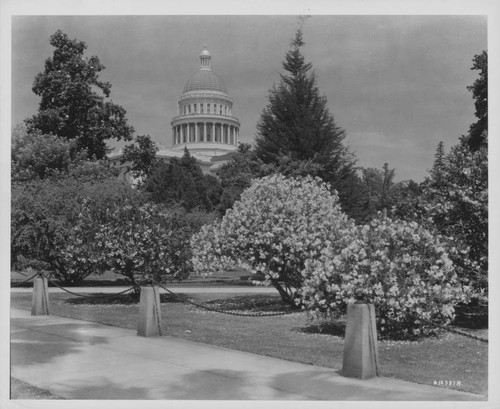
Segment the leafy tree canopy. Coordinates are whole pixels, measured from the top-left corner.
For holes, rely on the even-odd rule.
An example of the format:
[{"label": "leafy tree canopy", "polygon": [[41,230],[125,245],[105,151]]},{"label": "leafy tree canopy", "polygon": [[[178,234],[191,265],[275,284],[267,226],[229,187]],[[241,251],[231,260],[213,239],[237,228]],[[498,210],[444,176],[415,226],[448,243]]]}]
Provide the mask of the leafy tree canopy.
[{"label": "leafy tree canopy", "polygon": [[[67,172],[62,172],[49,178],[31,180],[12,184],[11,213],[11,262],[18,268],[32,267],[38,270],[44,270],[52,272],[56,278],[69,283],[76,283],[95,271],[77,255],[69,258],[65,256],[65,250],[78,244],[74,234],[74,227],[77,223],[82,204],[91,198],[96,208],[103,210],[115,206],[119,207],[127,200],[140,200],[137,191],[128,184],[119,180],[113,170],[104,161],[84,161],[77,165],[72,165]],[[16,265],[21,260],[23,265]]]},{"label": "leafy tree canopy", "polygon": [[109,206],[104,210],[93,201],[85,202],[79,215],[77,224],[73,230],[76,240],[65,249],[64,254],[68,260],[81,259],[80,264],[87,265],[96,270],[104,268],[125,276],[135,288],[136,293],[140,293],[140,286],[149,282],[164,283],[169,280],[179,280],[187,277],[192,270],[192,252],[189,242],[192,234],[199,230],[201,226],[213,220],[209,214],[202,212],[187,213],[179,206],[168,207],[162,204],[152,203],[142,203],[136,200],[128,200],[117,206]]},{"label": "leafy tree canopy", "polygon": [[253,179],[269,175],[274,168],[273,166],[266,166],[263,161],[259,159],[251,145],[243,143],[238,146],[238,150],[235,155],[218,170],[217,174],[219,178],[221,186],[223,190],[218,211],[223,214],[232,207],[235,202],[239,199],[244,190],[250,187]]},{"label": "leafy tree canopy", "polygon": [[55,48],[53,56],[45,61],[45,69],[36,76],[33,85],[33,92],[41,98],[37,115],[25,121],[29,128],[38,130],[43,134],[53,134],[71,140],[75,140],[78,150],[86,150],[90,157],[103,158],[106,153],[106,141],[111,139],[120,140],[130,140],[134,130],[127,122],[125,109],[109,100],[111,84],[99,80],[99,73],[105,68],[97,56],[85,57],[84,52],[87,46],[83,41],[72,40],[59,29],[50,38],[50,44]]},{"label": "leafy tree canopy", "polygon": [[418,221],[434,229],[439,233],[457,242],[456,246],[464,248],[464,252],[461,256],[461,262],[467,264],[464,277],[460,277],[465,283],[470,284],[477,293],[487,293],[488,289],[488,162],[487,147],[483,146],[472,152],[466,144],[458,144],[452,147],[449,153],[445,154],[441,142],[438,146],[433,167],[425,181],[420,185],[413,195],[408,196],[396,204],[395,213],[400,217]]},{"label": "leafy tree canopy", "polygon": [[149,135],[138,135],[135,139],[135,143],[133,144],[126,145],[123,151],[123,155],[121,161],[122,164],[130,161],[130,172],[133,177],[142,181],[149,177],[158,164],[158,160],[156,154],[159,149]]},{"label": "leafy tree canopy", "polygon": [[192,157],[186,148],[185,153],[181,159],[174,158],[168,162],[161,162],[155,169],[151,175],[145,182],[142,189],[149,194],[151,199],[155,202],[160,203],[180,204],[189,211],[199,208],[209,211],[215,210],[218,205],[220,200],[221,190],[220,185],[217,179],[210,175],[204,175],[195,158]]},{"label": "leafy tree canopy", "polygon": [[54,175],[60,172],[67,172],[72,162],[82,158],[75,157],[74,143],[63,138],[51,134],[43,135],[38,132],[28,133],[26,126],[20,123],[12,132],[11,155],[11,176],[13,182],[18,182],[31,180],[35,178],[43,179]]}]

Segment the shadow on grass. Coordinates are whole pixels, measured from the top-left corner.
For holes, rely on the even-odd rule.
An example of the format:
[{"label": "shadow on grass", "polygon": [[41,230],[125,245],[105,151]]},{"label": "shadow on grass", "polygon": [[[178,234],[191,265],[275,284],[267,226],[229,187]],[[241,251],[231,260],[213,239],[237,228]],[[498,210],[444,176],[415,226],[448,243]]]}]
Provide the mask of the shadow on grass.
[{"label": "shadow on grass", "polygon": [[[82,297],[71,298],[64,301],[65,304],[78,305],[131,305],[138,304],[140,300],[140,296],[132,293],[118,295],[98,293],[89,293],[88,296]],[[171,294],[160,294],[160,303],[178,303],[182,302],[179,298]]]},{"label": "shadow on grass", "polygon": [[319,334],[336,336],[344,338],[345,333],[345,322],[339,321],[325,321],[317,323],[304,326],[306,327],[293,328],[294,331],[309,334]]},{"label": "shadow on grass", "polygon": [[292,311],[293,309],[290,305],[284,304],[279,296],[269,295],[244,295],[231,298],[219,299],[207,301],[206,304],[212,307],[218,308],[226,310],[237,311],[268,312],[281,312]]},{"label": "shadow on grass", "polygon": [[452,325],[460,328],[477,330],[484,329],[488,329],[488,305],[485,303],[473,302],[467,305],[460,305],[455,308],[456,315]]}]

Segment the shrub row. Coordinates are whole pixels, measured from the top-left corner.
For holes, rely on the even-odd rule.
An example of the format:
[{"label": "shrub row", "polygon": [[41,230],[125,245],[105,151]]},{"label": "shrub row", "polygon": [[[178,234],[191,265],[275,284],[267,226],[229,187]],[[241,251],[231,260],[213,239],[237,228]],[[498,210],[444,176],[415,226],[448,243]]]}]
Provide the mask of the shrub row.
[{"label": "shrub row", "polygon": [[337,316],[345,313],[347,304],[360,299],[376,305],[378,328],[381,333],[403,338],[433,333],[439,326],[448,324],[454,317],[454,305],[467,301],[469,290],[460,280],[461,267],[453,261],[466,256],[465,250],[462,255],[446,238],[432,233],[415,222],[408,222],[381,217],[364,226],[357,226],[340,209],[336,193],[330,191],[328,186],[319,180],[308,177],[296,179],[276,175],[256,180],[235,205],[222,219],[204,227],[190,240],[193,251],[193,266],[198,273],[205,274],[236,264],[243,265],[254,273],[263,273],[266,279],[264,283],[275,285],[284,301],[314,309],[314,316]]}]

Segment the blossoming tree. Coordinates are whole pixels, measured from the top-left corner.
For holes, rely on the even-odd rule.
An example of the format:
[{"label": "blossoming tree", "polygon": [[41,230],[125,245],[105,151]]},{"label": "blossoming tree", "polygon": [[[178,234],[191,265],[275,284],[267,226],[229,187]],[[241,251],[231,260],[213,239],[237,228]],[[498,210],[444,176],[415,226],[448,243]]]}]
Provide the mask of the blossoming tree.
[{"label": "blossoming tree", "polygon": [[194,255],[193,262],[195,270],[200,273],[208,273],[225,268],[231,263],[238,263],[254,273],[262,273],[265,278],[264,284],[273,285],[286,303],[294,304],[298,290],[302,285],[303,277],[301,273],[307,259],[318,258],[323,248],[328,244],[332,247],[341,246],[345,243],[354,223],[341,211],[337,195],[330,192],[327,185],[319,179],[309,177],[294,179],[279,174],[255,180],[249,189],[244,191],[240,199],[225,215],[221,221],[205,226],[191,241]]},{"label": "blossoming tree", "polygon": [[467,299],[468,289],[460,284],[457,274],[458,267],[452,261],[452,257],[456,257],[458,250],[448,245],[446,240],[440,236],[436,236],[416,223],[387,219],[374,219],[370,224],[356,227],[353,241],[340,251],[330,245],[324,249],[319,259],[309,259],[303,272],[304,284],[300,293],[305,305],[315,309],[317,316],[338,316],[345,313],[347,304],[352,303],[358,299],[375,304],[378,328],[381,333],[397,337],[415,336],[432,333],[439,326],[448,324],[454,318],[454,305]]}]

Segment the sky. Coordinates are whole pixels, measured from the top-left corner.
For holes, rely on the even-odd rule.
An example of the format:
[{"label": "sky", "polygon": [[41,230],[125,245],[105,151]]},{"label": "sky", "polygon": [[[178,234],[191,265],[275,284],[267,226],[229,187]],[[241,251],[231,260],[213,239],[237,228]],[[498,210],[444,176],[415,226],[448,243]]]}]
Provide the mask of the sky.
[{"label": "sky", "polygon": [[[328,101],[328,107],[337,125],[346,130],[345,142],[355,154],[358,166],[382,169],[384,162],[396,170],[396,181],[412,179],[421,182],[432,165],[436,148],[441,140],[449,150],[475,121],[473,96],[467,89],[479,75],[471,68],[474,55],[487,49],[487,16],[455,15],[312,15],[303,25],[304,42],[303,53],[317,75],[317,86]],[[241,142],[253,143],[260,114],[266,105],[269,89],[280,81],[282,63],[298,25],[296,15],[224,15],[80,16],[12,16],[12,70],[11,117],[13,126],[37,112],[39,99],[31,90],[34,77],[44,69],[44,61],[54,53],[48,37],[58,29],[87,44],[86,56],[97,55],[106,68],[99,77],[112,84],[111,99],[126,109],[128,120],[138,135],[149,134],[157,144],[171,146],[171,120],[177,113],[177,101],[189,76],[200,68],[199,54],[206,43],[212,56],[212,67],[223,79],[234,102],[233,113],[241,122],[240,137]]]}]

